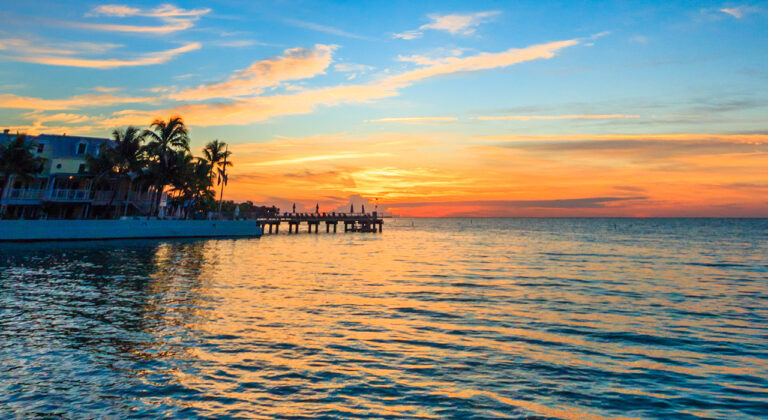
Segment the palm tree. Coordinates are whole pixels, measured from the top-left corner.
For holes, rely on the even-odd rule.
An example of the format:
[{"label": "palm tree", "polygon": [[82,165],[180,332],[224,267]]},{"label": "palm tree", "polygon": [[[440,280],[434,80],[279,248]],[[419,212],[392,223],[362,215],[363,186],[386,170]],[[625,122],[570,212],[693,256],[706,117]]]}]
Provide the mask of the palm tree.
[{"label": "palm tree", "polygon": [[206,159],[196,158],[184,151],[178,151],[172,160],[170,170],[171,174],[171,191],[176,194],[173,200],[178,205],[183,205],[187,212],[192,209],[205,209],[213,201],[214,195],[210,188],[212,185],[212,180],[210,176],[211,170],[211,165]]},{"label": "palm tree", "polygon": [[232,162],[228,160],[228,159],[231,154],[227,149],[227,144],[218,140],[213,140],[207,144],[203,150],[204,155],[206,160],[211,164],[211,177],[215,168],[219,168],[219,172],[226,167],[232,166]]},{"label": "palm tree", "polygon": [[[4,191],[6,191],[11,188],[14,177],[25,181],[29,181],[34,178],[34,174],[39,173],[46,159],[35,156],[32,151],[36,146],[34,142],[27,140],[26,134],[17,134],[14,139],[4,145],[0,145],[0,172],[6,177]],[[4,212],[5,207],[1,208]]]},{"label": "palm tree", "polygon": [[145,146],[145,150],[150,160],[150,170],[154,179],[156,197],[151,212],[159,210],[159,206],[163,191],[166,185],[170,184],[171,176],[170,170],[172,161],[176,152],[181,151],[189,151],[189,142],[188,131],[181,117],[179,116],[173,116],[166,122],[157,118],[151,125],[151,130],[144,130],[144,135],[150,142]]},{"label": "palm tree", "polygon": [[[94,182],[99,182],[109,179],[117,179],[119,186],[121,188],[126,180],[128,181],[126,197],[124,204],[126,213],[128,206],[128,196],[132,187],[133,178],[140,174],[145,162],[144,153],[142,143],[144,139],[142,131],[136,127],[130,126],[123,130],[116,129],[112,132],[113,144],[102,144],[99,154],[95,157],[90,155],[86,157],[89,172],[95,175]],[[113,191],[108,205],[111,207],[118,192],[119,188],[109,188]]]},{"label": "palm tree", "polygon": [[145,165],[146,161],[143,144],[145,137],[144,133],[140,129],[130,126],[122,131],[116,129],[113,132],[114,145],[112,149],[112,153],[114,157],[116,173],[123,180],[127,178],[128,182],[124,205],[124,214],[127,214],[129,200],[134,178],[140,175]]},{"label": "palm tree", "polygon": [[219,184],[224,183],[221,188],[219,211],[219,214],[221,211],[221,204],[223,200],[223,188],[227,181],[226,168],[234,165],[228,159],[231,154],[228,150],[228,146],[225,142],[221,142],[218,140],[213,140],[207,144],[203,151],[208,161],[211,165],[211,178],[215,167],[216,169],[219,180]]}]

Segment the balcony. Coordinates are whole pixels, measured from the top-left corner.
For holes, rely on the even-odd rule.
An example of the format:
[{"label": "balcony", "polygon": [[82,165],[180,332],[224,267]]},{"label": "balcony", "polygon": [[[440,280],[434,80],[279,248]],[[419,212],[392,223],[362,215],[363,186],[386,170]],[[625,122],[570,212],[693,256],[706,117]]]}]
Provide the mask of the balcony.
[{"label": "balcony", "polygon": [[149,192],[132,192],[126,201],[125,197],[125,193],[117,192],[106,190],[93,191],[92,198],[94,204],[102,205],[111,202],[114,204],[127,201],[135,203],[151,202],[153,198],[153,193]]},{"label": "balcony", "polygon": [[90,190],[84,189],[54,189],[48,199],[51,201],[64,202],[76,202],[89,201]]},{"label": "balcony", "polygon": [[43,197],[45,191],[40,189],[9,189],[4,201],[9,202],[21,202],[40,201]]}]

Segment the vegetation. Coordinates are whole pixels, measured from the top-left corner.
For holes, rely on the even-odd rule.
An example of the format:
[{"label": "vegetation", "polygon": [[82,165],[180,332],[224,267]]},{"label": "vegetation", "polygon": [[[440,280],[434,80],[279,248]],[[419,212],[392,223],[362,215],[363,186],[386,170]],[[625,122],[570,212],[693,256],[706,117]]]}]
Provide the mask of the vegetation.
[{"label": "vegetation", "polygon": [[26,134],[17,134],[14,139],[4,145],[0,144],[0,171],[5,177],[4,190],[11,188],[13,180],[29,181],[38,173],[42,170],[45,159],[36,157],[32,151],[36,146],[34,142],[27,140]]},{"label": "vegetation", "polygon": [[[107,210],[100,210],[103,217],[119,217],[121,213],[127,215],[130,207],[135,206],[144,215],[159,215],[160,205],[164,191],[168,194],[170,205],[184,217],[199,216],[215,210],[215,186],[226,181],[226,169],[232,165],[227,143],[217,140],[210,141],[202,150],[202,156],[196,157],[190,153],[188,130],[180,116],[173,116],[166,121],[159,119],[153,121],[148,130],[130,126],[124,129],[115,129],[112,133],[112,142],[103,144],[98,153],[86,155],[86,167],[89,174],[93,176],[93,188],[96,193],[110,194]],[[30,181],[42,170],[45,159],[36,156],[33,152],[37,145],[23,134],[17,134],[9,143],[0,145],[0,176],[0,187],[11,188],[14,180]],[[255,207],[250,201],[241,205],[241,214],[269,214],[277,209]],[[231,201],[222,209],[227,213],[233,213],[236,205]],[[135,194],[144,194],[138,201]]]},{"label": "vegetation", "polygon": [[[204,213],[214,209],[215,196],[214,189],[214,175],[221,175],[224,171],[226,158],[230,156],[226,143],[215,140],[209,143],[203,150],[203,157],[195,157],[190,152],[188,130],[181,117],[175,116],[166,121],[158,119],[151,124],[149,129],[143,130],[133,127],[113,131],[113,147],[105,147],[96,157],[88,156],[88,169],[95,177],[97,181],[109,183],[112,191],[128,197],[137,183],[147,186],[154,195],[148,214],[158,215],[163,192],[168,191],[171,204],[181,209],[184,217],[188,217],[194,213]],[[124,214],[128,212],[129,201],[125,200]],[[226,166],[231,166],[231,162],[226,161]]]}]

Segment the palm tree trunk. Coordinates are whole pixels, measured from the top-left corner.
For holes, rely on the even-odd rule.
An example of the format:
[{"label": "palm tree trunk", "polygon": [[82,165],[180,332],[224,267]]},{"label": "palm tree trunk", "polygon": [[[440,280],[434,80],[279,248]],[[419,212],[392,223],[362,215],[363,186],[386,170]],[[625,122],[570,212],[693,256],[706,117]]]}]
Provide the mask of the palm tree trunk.
[{"label": "palm tree trunk", "polygon": [[[1,194],[0,195],[0,201],[4,200],[3,199],[9,192],[10,187],[13,180],[13,175],[11,174],[7,174],[6,182]],[[7,205],[3,203],[0,206],[0,218],[4,218],[7,207]]]},{"label": "palm tree trunk", "polygon": [[128,188],[124,202],[124,209],[123,216],[126,218],[129,205],[129,201],[131,193],[132,187],[132,182],[133,180],[132,177],[129,181]]},{"label": "palm tree trunk", "polygon": [[162,197],[162,192],[164,188],[164,185],[158,185],[156,189],[156,193],[154,210],[155,216],[159,216],[159,212],[160,204]]}]

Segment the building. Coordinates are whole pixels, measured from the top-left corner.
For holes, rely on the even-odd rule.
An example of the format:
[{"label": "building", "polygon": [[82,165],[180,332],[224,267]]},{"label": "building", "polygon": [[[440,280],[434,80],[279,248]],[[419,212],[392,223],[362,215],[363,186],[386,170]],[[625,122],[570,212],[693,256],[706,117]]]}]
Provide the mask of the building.
[{"label": "building", "polygon": [[[75,136],[42,134],[35,136],[27,136],[35,145],[34,154],[46,160],[38,175],[30,181],[15,179],[11,174],[9,183],[6,174],[0,174],[0,203],[4,218],[49,219],[70,219],[115,218],[128,215],[148,215],[154,193],[152,189],[147,183],[139,182],[129,184],[123,180],[111,179],[98,179],[87,170],[87,155],[97,156],[103,147],[111,147],[112,141],[108,139]],[[6,130],[0,134],[0,144],[6,144],[17,136]]]}]

